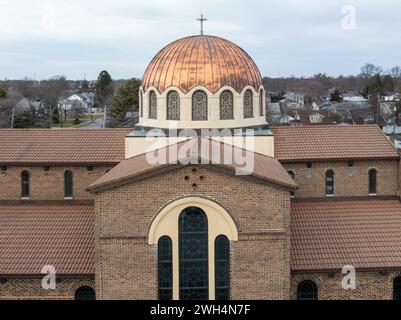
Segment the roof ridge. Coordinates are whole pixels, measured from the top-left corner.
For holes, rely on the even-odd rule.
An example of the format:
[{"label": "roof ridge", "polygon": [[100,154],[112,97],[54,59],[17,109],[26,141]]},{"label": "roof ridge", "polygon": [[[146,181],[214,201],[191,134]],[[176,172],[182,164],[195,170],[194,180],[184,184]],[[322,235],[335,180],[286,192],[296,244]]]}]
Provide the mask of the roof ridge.
[{"label": "roof ridge", "polygon": [[[197,154],[192,154],[190,149],[186,150],[185,154],[178,154],[171,159],[169,149],[192,141],[187,140],[176,143],[123,160],[114,168],[87,187],[87,190],[91,192],[98,192],[114,186],[118,184],[123,184],[130,180],[144,176],[163,167],[174,166],[182,164],[181,160],[190,160],[195,158],[202,161],[195,163],[189,162],[190,165],[204,165],[219,166],[231,169],[242,169],[239,165],[235,163],[228,164],[224,162],[224,152],[220,152],[225,145],[243,151],[248,150],[231,145],[226,144],[221,141],[213,140],[210,138],[202,138],[201,142],[196,141]],[[289,189],[295,189],[298,187],[288,174],[280,162],[276,158],[258,154],[260,157],[256,158],[254,169],[249,175]],[[149,163],[145,157],[153,152],[159,151],[167,152],[166,163]],[[213,143],[217,143],[220,148],[218,163],[214,161],[213,154]],[[202,151],[202,141],[207,141],[207,150],[212,152],[205,155]],[[207,159],[207,163],[203,161]]]},{"label": "roof ridge", "polygon": [[[243,147],[240,147],[235,145],[231,145],[223,142],[224,141],[213,140],[213,137],[198,137],[198,138],[207,140],[218,143],[224,145],[230,146],[236,149],[253,153],[254,154],[279,161],[276,157],[271,157],[273,156],[266,155],[260,152],[254,151],[249,150]],[[174,146],[178,146],[179,144],[183,144],[189,141],[190,141],[191,137],[188,137],[188,140],[173,143],[157,150],[162,150]],[[121,161],[133,159],[141,156],[155,152],[156,150],[152,150],[152,151],[145,152],[126,159],[124,159]],[[198,158],[202,156],[198,154]]]},{"label": "roof ridge", "polygon": [[28,130],[37,131],[51,131],[55,132],[72,131],[89,131],[87,132],[94,131],[133,131],[136,129],[132,128],[0,128],[0,131],[30,131]]},{"label": "roof ridge", "polygon": [[376,201],[396,201],[401,202],[401,199],[397,196],[378,196],[374,197],[368,196],[353,196],[351,197],[345,197],[323,198],[295,198],[291,199],[292,204],[293,203],[326,203],[347,202],[361,202],[367,201],[365,202]]},{"label": "roof ridge", "polygon": [[94,204],[94,200],[0,200],[0,206],[11,205],[23,206],[27,205],[34,206],[41,206],[45,205],[50,206],[55,206],[59,205],[68,206],[83,206],[81,205],[89,206],[93,206]]},{"label": "roof ridge", "polygon": [[325,128],[329,127],[346,128],[352,128],[371,127],[377,127],[377,125],[375,124],[363,124],[349,125],[329,124],[326,125],[322,124],[311,125],[309,124],[310,125],[294,126],[285,126],[287,125],[279,126],[271,126],[270,129],[294,129],[317,128]]},{"label": "roof ridge", "polygon": [[400,152],[396,149],[394,144],[390,141],[389,137],[385,134],[383,130],[381,130],[379,126],[376,125],[377,128],[380,132],[386,139],[387,141],[394,150],[400,154]]}]

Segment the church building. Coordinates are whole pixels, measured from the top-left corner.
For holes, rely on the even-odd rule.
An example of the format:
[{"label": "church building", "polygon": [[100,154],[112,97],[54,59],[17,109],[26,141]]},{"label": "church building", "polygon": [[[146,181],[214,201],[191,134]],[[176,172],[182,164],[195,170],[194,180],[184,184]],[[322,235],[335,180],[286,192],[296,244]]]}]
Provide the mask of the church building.
[{"label": "church building", "polygon": [[134,129],[0,129],[0,299],[133,299],[137,300],[356,299],[401,299],[401,249],[400,155],[376,125],[320,125],[292,127],[270,127],[266,120],[266,94],[260,71],[250,56],[234,42],[203,34],[176,40],[157,53],[145,71],[140,92],[140,121]]}]

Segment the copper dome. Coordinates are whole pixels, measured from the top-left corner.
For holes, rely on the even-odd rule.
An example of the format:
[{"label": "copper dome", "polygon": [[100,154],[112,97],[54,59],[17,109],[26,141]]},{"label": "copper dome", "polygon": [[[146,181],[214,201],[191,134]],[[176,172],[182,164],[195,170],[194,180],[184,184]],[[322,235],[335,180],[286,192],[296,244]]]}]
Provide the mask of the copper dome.
[{"label": "copper dome", "polygon": [[213,93],[215,93],[224,86],[229,86],[240,92],[247,86],[253,86],[257,92],[262,84],[262,77],[256,65],[250,56],[242,49],[232,42],[215,36],[198,35],[180,39],[168,45],[159,52],[153,59],[147,68],[144,75],[142,84],[144,92],[152,86],[158,89],[160,93],[172,86],[177,87],[185,93],[197,86],[203,86],[209,89]]}]

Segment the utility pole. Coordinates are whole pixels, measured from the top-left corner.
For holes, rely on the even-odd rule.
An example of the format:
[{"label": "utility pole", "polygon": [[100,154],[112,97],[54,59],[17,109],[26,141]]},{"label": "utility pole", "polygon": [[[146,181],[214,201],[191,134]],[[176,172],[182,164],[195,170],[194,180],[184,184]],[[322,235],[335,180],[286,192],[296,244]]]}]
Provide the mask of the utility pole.
[{"label": "utility pole", "polygon": [[61,129],[63,128],[63,111],[62,106],[59,110],[60,125]]},{"label": "utility pole", "polygon": [[107,111],[107,107],[105,104],[104,109],[104,115],[103,128],[106,128],[106,117]]},{"label": "utility pole", "polygon": [[14,124],[15,112],[15,106],[13,106],[12,111],[11,125],[11,129],[13,129]]},{"label": "utility pole", "polygon": [[50,130],[52,127],[52,121],[53,111],[54,111],[50,105],[49,110],[50,118],[49,116]]}]

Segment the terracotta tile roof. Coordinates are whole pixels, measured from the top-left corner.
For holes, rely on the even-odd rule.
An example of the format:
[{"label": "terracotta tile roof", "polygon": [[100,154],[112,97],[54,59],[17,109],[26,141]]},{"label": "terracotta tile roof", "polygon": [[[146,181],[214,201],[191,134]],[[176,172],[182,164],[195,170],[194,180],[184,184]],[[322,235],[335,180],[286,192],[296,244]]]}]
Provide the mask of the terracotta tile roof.
[{"label": "terracotta tile roof", "polygon": [[39,275],[44,265],[53,265],[56,269],[58,275],[94,275],[94,229],[93,204],[39,203],[14,203],[0,202],[0,275]]},{"label": "terracotta tile roof", "polygon": [[[150,164],[147,158],[147,154],[143,154],[138,156],[125,160],[101,177],[87,188],[90,192],[95,192],[106,189],[129,182],[134,178],[140,177],[160,168],[170,165],[180,166],[181,161],[185,159],[191,159],[187,154],[178,158],[178,161],[172,160],[167,161],[167,164]],[[297,186],[277,159],[269,157],[256,153],[252,153],[254,161],[254,166],[251,175],[269,182],[293,189],[297,188]],[[233,164],[224,164],[224,160],[222,156],[224,153],[224,144],[213,140],[213,144],[209,142],[209,154],[214,154],[210,151],[213,145],[219,147],[221,157],[217,164],[210,164],[208,165],[222,166],[234,170],[239,167],[244,167]],[[173,146],[179,150],[186,142],[182,142],[177,145],[170,146],[160,151],[166,151],[167,156],[170,154],[170,150]],[[199,156],[195,163],[199,163],[204,157]],[[243,151],[242,149],[236,148],[234,149]],[[201,155],[200,150],[197,155]]]},{"label": "terracotta tile roof", "polygon": [[358,159],[395,159],[399,158],[399,154],[391,143],[378,127],[374,125],[355,125],[351,126],[333,125],[325,125],[321,126],[280,127],[272,128],[275,138],[275,155],[278,160],[283,161],[329,160]]},{"label": "terracotta tile roof", "polygon": [[340,270],[347,265],[351,265],[360,269],[378,269],[397,268],[401,267],[401,203],[397,200],[338,200],[293,202],[291,212],[291,270],[296,271]]},{"label": "terracotta tile roof", "polygon": [[0,164],[61,164],[65,163],[74,164],[84,163],[89,164],[107,163],[112,164],[120,162],[125,157],[125,141],[124,137],[134,129],[0,129]]}]

